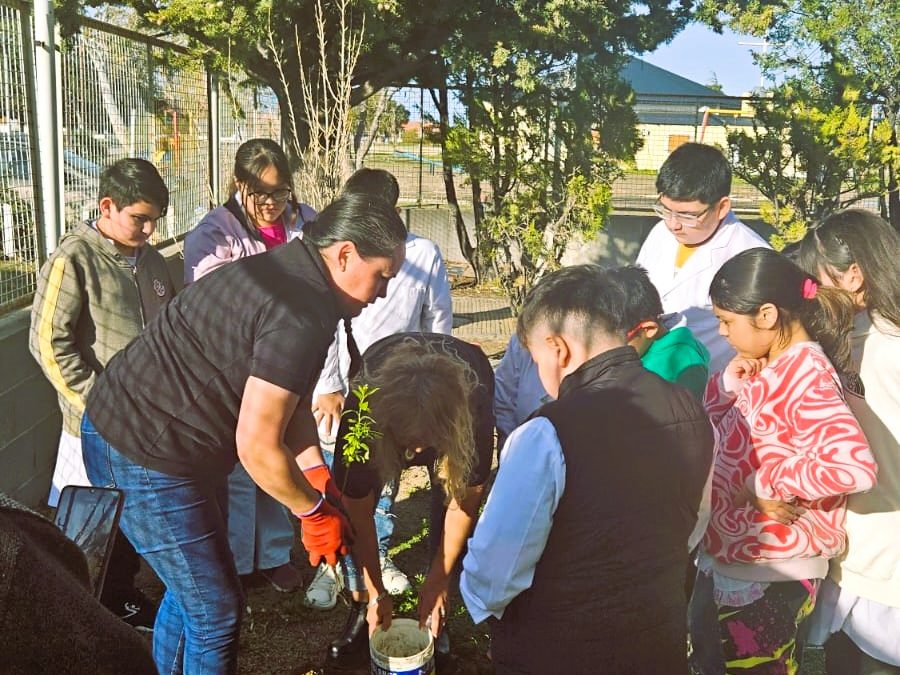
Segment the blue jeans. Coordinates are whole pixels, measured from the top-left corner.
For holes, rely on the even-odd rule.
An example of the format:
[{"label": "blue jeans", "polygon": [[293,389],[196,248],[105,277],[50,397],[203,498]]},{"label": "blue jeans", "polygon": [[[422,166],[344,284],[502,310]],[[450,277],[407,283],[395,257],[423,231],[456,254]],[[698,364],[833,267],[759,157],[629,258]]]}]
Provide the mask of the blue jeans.
[{"label": "blue jeans", "polygon": [[713,596],[714,585],[712,577],[698,571],[688,607],[688,626],[692,648],[689,661],[693,672],[699,675],[725,675],[725,658],[720,637],[718,609]]},{"label": "blue jeans", "polygon": [[93,485],[116,487],[124,491],[125,499],[120,528],[167,587],[157,615],[153,639],[153,657],[159,672],[165,675],[183,673],[188,675],[236,673],[238,641],[244,602],[243,594],[227,539],[227,485],[225,475],[200,479],[173,476],[143,467],[121,454],[98,433],[85,414],[82,423],[82,448],[88,477]]},{"label": "blue jeans", "polygon": [[251,573],[257,570],[266,570],[279,567],[289,562],[296,537],[288,510],[279,502],[259,488],[239,462],[228,477],[228,537],[238,573],[242,575]]},{"label": "blue jeans", "polygon": [[[375,510],[374,517],[380,557],[385,557],[389,548],[389,540],[393,533],[395,515],[391,512],[399,486],[399,477],[384,485]],[[446,512],[446,493],[434,473],[433,467],[429,466],[428,470],[431,487],[429,538],[430,561],[437,552],[442,537]],[[341,560],[343,568],[345,588],[352,591],[366,591],[362,574],[351,555],[346,555]],[[320,438],[320,445],[325,462],[331,468],[334,461],[333,443],[328,443]],[[456,567],[461,568],[462,557],[461,555]]]},{"label": "blue jeans", "polygon": [[[376,536],[379,555],[382,559],[387,555],[390,547],[390,540],[393,534],[395,525],[394,521],[396,517],[392,512],[399,486],[399,478],[386,483],[383,487],[375,508],[374,516]],[[332,468],[334,460],[334,441],[327,440],[320,435],[320,446],[324,459],[328,466]]]},{"label": "blue jeans", "polygon": [[[341,557],[339,562],[342,567],[344,587],[351,592],[365,592],[366,589],[362,572],[357,566],[351,553]],[[330,470],[333,465],[334,459],[333,447],[335,446],[333,442],[329,443],[320,438],[320,445],[323,457]]]},{"label": "blue jeans", "polygon": [[376,505],[374,516],[379,555],[383,558],[387,556],[395,525],[394,521],[396,517],[392,512],[399,486],[399,479],[394,479],[385,483]]},{"label": "blue jeans", "polygon": [[[396,517],[392,512],[399,486],[399,477],[384,484],[382,491],[377,502],[374,515],[379,554],[382,558],[386,556],[390,547],[390,540],[394,530]],[[432,466],[427,466],[430,485],[430,497],[429,547],[431,559],[436,554],[443,532],[444,520],[446,513],[446,493],[436,475]]]}]

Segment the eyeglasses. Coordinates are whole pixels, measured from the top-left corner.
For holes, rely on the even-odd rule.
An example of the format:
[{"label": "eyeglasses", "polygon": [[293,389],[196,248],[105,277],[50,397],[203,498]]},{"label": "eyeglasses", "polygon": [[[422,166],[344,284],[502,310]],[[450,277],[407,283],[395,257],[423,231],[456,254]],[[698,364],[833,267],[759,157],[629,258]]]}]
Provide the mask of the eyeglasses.
[{"label": "eyeglasses", "polygon": [[704,216],[712,209],[712,204],[702,211],[698,213],[689,213],[677,212],[667,208],[657,201],[653,206],[653,210],[662,220],[667,221],[674,220],[687,227],[697,227]]},{"label": "eyeglasses", "polygon": [[271,199],[275,203],[282,203],[288,200],[292,195],[292,191],[289,189],[280,189],[270,192],[256,191],[248,193],[256,205],[263,205]]},{"label": "eyeglasses", "polygon": [[643,322],[640,322],[630,330],[626,334],[626,343],[630,342],[633,339],[644,329]]}]

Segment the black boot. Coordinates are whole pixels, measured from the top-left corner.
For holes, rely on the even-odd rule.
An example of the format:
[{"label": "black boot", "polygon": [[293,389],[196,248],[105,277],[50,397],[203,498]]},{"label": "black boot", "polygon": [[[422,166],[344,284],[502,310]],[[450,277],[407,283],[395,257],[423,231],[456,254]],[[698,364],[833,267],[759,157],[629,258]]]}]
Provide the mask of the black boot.
[{"label": "black boot", "polygon": [[328,666],[345,669],[359,668],[367,662],[369,657],[369,650],[368,629],[366,619],[367,605],[365,601],[352,601],[349,614],[342,634],[330,644],[326,659]]}]

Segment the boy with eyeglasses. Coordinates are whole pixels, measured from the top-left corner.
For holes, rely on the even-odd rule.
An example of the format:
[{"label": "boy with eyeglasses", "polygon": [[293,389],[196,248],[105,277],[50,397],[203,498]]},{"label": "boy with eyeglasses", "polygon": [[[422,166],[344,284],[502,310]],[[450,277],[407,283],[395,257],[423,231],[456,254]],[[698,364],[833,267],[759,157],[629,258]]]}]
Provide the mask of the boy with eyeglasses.
[{"label": "boy with eyeglasses", "polygon": [[653,209],[661,219],[653,228],[643,244],[637,258],[637,264],[645,268],[658,291],[666,314],[682,314],[680,325],[686,325],[710,352],[710,372],[721,370],[733,355],[733,350],[718,333],[718,324],[709,299],[709,286],[715,274],[727,260],[745,249],[769,246],[757,233],[739,221],[731,209],[730,194],[732,175],[727,159],[718,148],[698,143],[685,143],[672,152],[660,169],[655,183],[659,197]]},{"label": "boy with eyeglasses", "polygon": [[663,312],[660,298],[645,269],[634,265],[627,265],[610,270],[611,275],[625,291],[626,297],[621,326],[626,332],[626,342],[636,350],[645,368],[670,382],[680,385],[692,393],[698,401],[702,401],[708,378],[709,353],[705,346],[695,338],[689,327],[681,326],[669,329],[662,319]]}]

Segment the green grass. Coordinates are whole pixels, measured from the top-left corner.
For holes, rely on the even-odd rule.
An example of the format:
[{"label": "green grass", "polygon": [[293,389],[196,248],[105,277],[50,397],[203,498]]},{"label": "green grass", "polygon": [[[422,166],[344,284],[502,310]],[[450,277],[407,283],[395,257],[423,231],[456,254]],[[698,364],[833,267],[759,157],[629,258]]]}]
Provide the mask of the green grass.
[{"label": "green grass", "polygon": [[420,544],[427,541],[429,530],[429,520],[423,518],[421,521],[421,526],[419,530],[411,535],[403,541],[389,549],[389,555],[393,557],[407,551],[409,551]]}]

